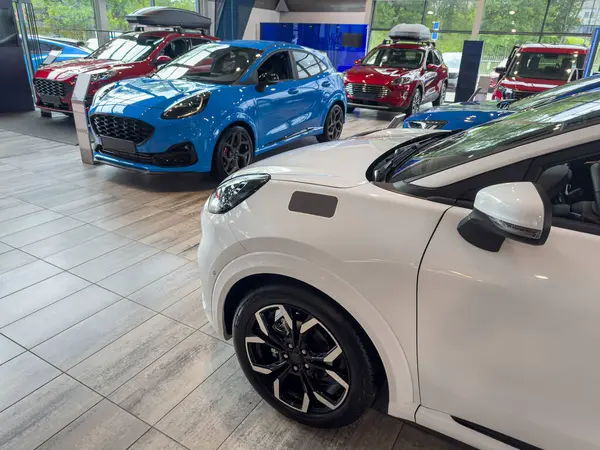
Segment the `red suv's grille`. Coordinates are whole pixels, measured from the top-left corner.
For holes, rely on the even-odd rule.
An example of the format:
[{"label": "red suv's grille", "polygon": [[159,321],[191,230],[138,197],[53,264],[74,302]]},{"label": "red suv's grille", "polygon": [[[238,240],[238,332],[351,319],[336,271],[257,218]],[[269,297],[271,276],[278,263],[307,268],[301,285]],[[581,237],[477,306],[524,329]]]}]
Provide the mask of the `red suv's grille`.
[{"label": "red suv's grille", "polygon": [[39,95],[43,95],[63,97],[66,95],[66,88],[65,83],[56,80],[40,79],[35,78],[34,81],[34,85],[36,90]]},{"label": "red suv's grille", "polygon": [[108,137],[124,140],[131,141],[138,145],[146,141],[152,135],[154,128],[150,125],[140,120],[109,115],[100,114],[96,114],[91,117],[91,124],[95,133],[98,135]]},{"label": "red suv's grille", "polygon": [[345,87],[346,91],[350,96],[358,98],[370,99],[377,98],[382,98],[388,96],[390,92],[385,86],[377,85],[372,85],[360,83],[348,83]]}]

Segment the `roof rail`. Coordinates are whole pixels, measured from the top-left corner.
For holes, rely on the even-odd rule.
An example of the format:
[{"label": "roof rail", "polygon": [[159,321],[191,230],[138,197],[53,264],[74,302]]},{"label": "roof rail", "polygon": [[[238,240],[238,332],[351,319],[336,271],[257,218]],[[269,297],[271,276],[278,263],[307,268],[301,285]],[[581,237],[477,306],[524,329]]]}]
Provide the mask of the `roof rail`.
[{"label": "roof rail", "polygon": [[415,44],[425,46],[429,46],[436,47],[436,45],[435,41],[422,41],[406,39],[384,39],[382,43],[382,44],[386,45],[393,44],[399,44],[403,43],[410,44]]}]

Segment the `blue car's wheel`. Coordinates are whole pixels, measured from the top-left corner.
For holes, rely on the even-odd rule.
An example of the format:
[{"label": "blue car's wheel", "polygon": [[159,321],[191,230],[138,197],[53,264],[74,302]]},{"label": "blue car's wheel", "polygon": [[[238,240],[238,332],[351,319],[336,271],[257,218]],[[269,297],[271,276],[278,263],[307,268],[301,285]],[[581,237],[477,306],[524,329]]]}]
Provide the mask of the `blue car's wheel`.
[{"label": "blue car's wheel", "polygon": [[317,136],[318,142],[326,142],[336,140],[340,138],[343,129],[344,121],[344,112],[342,108],[338,104],[334,104],[329,111],[325,122],[324,129],[322,134]]},{"label": "blue car's wheel", "polygon": [[212,168],[214,176],[221,181],[229,175],[251,164],[254,158],[254,146],[252,138],[246,129],[240,126],[234,126],[225,130],[222,134],[218,142],[214,152]]}]

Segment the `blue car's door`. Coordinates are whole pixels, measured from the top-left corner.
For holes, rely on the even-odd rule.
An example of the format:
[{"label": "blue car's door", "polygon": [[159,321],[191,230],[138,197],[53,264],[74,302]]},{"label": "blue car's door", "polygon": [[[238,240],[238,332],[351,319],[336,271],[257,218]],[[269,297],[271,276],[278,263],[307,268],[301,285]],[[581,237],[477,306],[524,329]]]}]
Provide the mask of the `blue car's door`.
[{"label": "blue car's door", "polygon": [[263,83],[271,77],[277,75],[279,82],[265,86],[263,91],[257,91],[256,96],[258,136],[257,154],[264,148],[277,143],[301,131],[305,126],[305,120],[301,116],[305,115],[308,101],[303,94],[302,86],[307,82],[303,80],[296,80],[292,65],[291,55],[288,50],[274,52],[258,67],[257,72],[258,81]]},{"label": "blue car's door", "polygon": [[332,83],[329,79],[329,75],[323,71],[324,67],[320,64],[315,56],[311,53],[303,51],[293,51],[292,54],[294,58],[296,77],[299,83],[299,100],[303,113],[297,117],[298,127],[303,131],[321,126],[328,111],[323,108],[324,103],[323,98],[331,94]]}]

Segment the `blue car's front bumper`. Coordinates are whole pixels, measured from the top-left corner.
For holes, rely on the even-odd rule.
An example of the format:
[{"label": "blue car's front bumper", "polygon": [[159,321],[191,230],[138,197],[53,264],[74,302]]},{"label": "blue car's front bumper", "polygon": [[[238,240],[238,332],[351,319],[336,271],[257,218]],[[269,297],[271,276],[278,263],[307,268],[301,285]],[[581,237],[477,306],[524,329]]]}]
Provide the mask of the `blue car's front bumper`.
[{"label": "blue car's front bumper", "polygon": [[[94,155],[95,160],[128,169],[149,173],[184,172],[209,172],[211,168],[212,155],[219,133],[214,127],[214,122],[201,114],[181,119],[161,119],[163,109],[142,107],[134,105],[104,104],[90,109],[90,119],[96,144]],[[100,135],[94,124],[94,115],[102,114],[125,119],[135,119],[153,127],[153,131],[148,139],[126,150]],[[184,153],[190,153],[189,158],[184,158]]]}]

